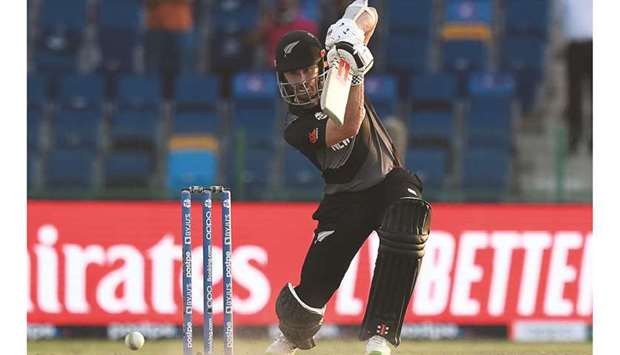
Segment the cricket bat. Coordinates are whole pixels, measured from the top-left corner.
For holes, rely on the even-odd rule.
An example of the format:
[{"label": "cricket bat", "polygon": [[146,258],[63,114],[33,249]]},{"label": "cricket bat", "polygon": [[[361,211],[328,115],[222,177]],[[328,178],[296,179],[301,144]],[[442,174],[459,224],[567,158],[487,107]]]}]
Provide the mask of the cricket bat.
[{"label": "cricket bat", "polygon": [[[336,63],[330,63],[330,67],[327,74],[320,102],[321,108],[325,114],[339,126],[343,125],[350,90],[352,81],[352,75],[350,71],[350,64],[343,59]],[[376,27],[378,19],[377,13],[375,9],[367,6],[368,0],[357,0],[348,6],[343,17],[354,20],[365,33],[365,43],[367,45]]]}]

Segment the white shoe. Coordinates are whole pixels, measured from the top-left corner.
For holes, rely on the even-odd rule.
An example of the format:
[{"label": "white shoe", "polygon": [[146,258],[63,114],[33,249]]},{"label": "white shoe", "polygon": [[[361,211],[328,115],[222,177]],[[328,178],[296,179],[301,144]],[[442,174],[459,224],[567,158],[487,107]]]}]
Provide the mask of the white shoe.
[{"label": "white shoe", "polygon": [[390,355],[391,351],[387,343],[386,339],[380,336],[376,335],[369,339],[366,348],[366,355]]},{"label": "white shoe", "polygon": [[295,354],[297,347],[293,344],[281,333],[274,341],[266,350],[265,354],[278,355],[290,355]]}]

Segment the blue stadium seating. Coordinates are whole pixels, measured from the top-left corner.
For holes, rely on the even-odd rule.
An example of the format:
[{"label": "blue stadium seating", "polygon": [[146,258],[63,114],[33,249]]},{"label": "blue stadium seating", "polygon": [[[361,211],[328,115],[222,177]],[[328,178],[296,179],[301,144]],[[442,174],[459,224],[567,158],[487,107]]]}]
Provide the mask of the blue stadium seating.
[{"label": "blue stadium seating", "polygon": [[427,34],[419,35],[403,32],[394,32],[389,35],[387,39],[387,48],[399,48],[399,55],[386,55],[388,71],[396,73],[409,75],[413,73],[421,73],[427,71],[429,64],[429,56],[431,45],[431,39]]},{"label": "blue stadium seating", "polygon": [[[241,182],[245,191],[245,196],[251,199],[260,198],[263,193],[269,187],[271,175],[274,167],[274,159],[275,151],[273,146],[268,145],[256,146],[248,146],[243,155],[242,167],[237,167],[242,169],[242,178]],[[229,162],[234,161],[229,159]]]},{"label": "blue stadium seating", "polygon": [[551,20],[551,1],[545,0],[505,0],[505,32],[510,35],[520,35],[525,34],[530,35],[534,35],[542,39],[546,39],[548,34]]},{"label": "blue stadium seating", "polygon": [[211,134],[219,136],[221,129],[222,121],[217,112],[203,112],[199,113],[193,112],[177,112],[174,116],[172,132],[176,134]]},{"label": "blue stadium seating", "polygon": [[545,41],[531,37],[519,37],[506,37],[502,44],[501,53],[501,66],[502,70],[513,73],[517,81],[517,94],[526,112],[530,111],[535,98],[536,88],[542,79],[543,75],[545,56]]},{"label": "blue stadium seating", "polygon": [[433,0],[391,0],[386,3],[386,18],[390,31],[409,31],[429,34],[432,30],[434,11]]},{"label": "blue stadium seating", "polygon": [[161,88],[159,78],[135,75],[121,77],[118,83],[117,103],[119,107],[125,110],[158,111],[161,100]]},{"label": "blue stadium seating", "polygon": [[294,191],[304,191],[313,193],[318,196],[323,187],[323,180],[319,170],[302,154],[288,145],[285,150],[284,159],[284,188]]},{"label": "blue stadium seating", "polygon": [[212,29],[219,32],[230,33],[236,33],[253,30],[256,25],[260,11],[260,0],[246,0],[242,1],[236,0],[224,0],[212,3]]},{"label": "blue stadium seating", "polygon": [[27,160],[27,185],[28,189],[29,189],[35,185],[37,173],[37,163],[39,159],[38,155],[29,151],[28,153]]},{"label": "blue stadium seating", "polygon": [[477,96],[470,99],[470,107],[465,117],[466,129],[466,139],[468,147],[492,147],[510,152],[512,145],[513,138],[512,119],[512,96]]},{"label": "blue stadium seating", "polygon": [[112,151],[105,158],[104,168],[105,184],[108,187],[148,187],[149,182],[154,168],[151,155],[147,153],[139,151],[130,152],[120,151]]},{"label": "blue stadium seating", "polygon": [[442,57],[443,69],[446,70],[460,72],[466,72],[483,70],[487,68],[489,60],[489,50],[486,44],[481,41],[459,40],[452,41],[445,41],[441,44],[442,50]]},{"label": "blue stadium seating", "polygon": [[106,0],[104,1],[99,1],[99,10],[98,15],[99,35],[98,39],[102,54],[102,68],[109,71],[114,71],[129,72],[133,70],[134,51],[138,43],[138,31],[141,25],[142,2],[135,0]]},{"label": "blue stadium seating", "polygon": [[234,103],[232,119],[232,126],[235,131],[244,131],[249,142],[272,141],[277,119],[277,98],[275,76],[271,73],[246,73],[237,74],[233,80],[233,91],[232,95]]},{"label": "blue stadium seating", "polygon": [[119,28],[130,29],[135,32],[141,26],[142,1],[134,0],[103,0],[99,2],[98,23],[101,28]]},{"label": "blue stadium seating", "polygon": [[433,190],[441,188],[444,184],[447,176],[448,158],[449,155],[446,149],[438,148],[414,148],[408,150],[406,154],[406,166],[417,174],[420,178],[422,180],[425,191],[429,189]]},{"label": "blue stadium seating", "polygon": [[58,149],[77,149],[94,152],[98,150],[100,138],[100,131],[102,115],[101,111],[79,110],[67,110],[61,109],[55,116],[53,120],[53,145]]},{"label": "blue stadium seating", "polygon": [[102,55],[101,68],[106,71],[115,72],[132,72],[134,65],[134,53],[138,43],[138,35],[135,30],[124,28],[103,28],[99,31],[98,40]]},{"label": "blue stadium seating", "polygon": [[167,166],[167,186],[170,191],[178,192],[180,188],[193,185],[210,185],[216,183],[217,171],[217,157],[213,152],[206,150],[173,150],[168,153]]},{"label": "blue stadium seating", "polygon": [[48,91],[47,82],[44,77],[40,76],[31,76],[29,75],[27,80],[27,101],[29,109],[43,109],[48,100]]},{"label": "blue stadium seating", "polygon": [[411,82],[410,96],[413,102],[414,108],[418,107],[425,108],[437,106],[441,108],[451,108],[453,102],[456,98],[458,93],[458,83],[456,78],[450,73],[437,73],[414,76]]},{"label": "blue stadium seating", "polygon": [[411,112],[408,122],[408,130],[410,133],[409,139],[411,143],[418,145],[433,145],[450,146],[455,138],[455,123],[452,111],[430,111],[424,110],[422,111],[415,111]]},{"label": "blue stadium seating", "polygon": [[185,74],[176,79],[175,90],[175,102],[177,111],[214,111],[219,96],[218,93],[219,81],[217,77],[213,76],[205,76]]},{"label": "blue stadium seating", "polygon": [[247,70],[252,66],[254,55],[253,47],[245,44],[244,41],[245,34],[241,33],[214,33],[210,39],[210,48],[209,52],[212,69],[215,71],[228,72],[236,72],[240,70]]},{"label": "blue stadium seating", "polygon": [[121,111],[111,116],[110,121],[109,134],[111,145],[117,149],[141,149],[147,151],[154,151],[158,144],[158,138],[160,123],[159,112],[137,111]]},{"label": "blue stadium seating", "polygon": [[300,0],[300,9],[303,16],[307,19],[314,21],[318,23],[320,20],[319,8],[319,4],[320,0]]},{"label": "blue stadium seating", "polygon": [[45,31],[51,28],[61,28],[65,30],[80,32],[84,30],[87,20],[87,0],[43,0],[42,3],[39,14],[40,18],[39,20],[41,28]]},{"label": "blue stadium seating", "polygon": [[61,188],[68,189],[87,189],[93,187],[95,166],[96,153],[78,150],[56,150],[49,153],[46,160],[45,167],[45,184],[48,189],[57,189]]},{"label": "blue stadium seating", "polygon": [[470,75],[468,82],[468,96],[513,96],[515,92],[515,81],[513,75],[509,73],[487,72],[477,72]]},{"label": "blue stadium seating", "polygon": [[36,38],[36,54],[33,58],[33,62],[34,66],[38,72],[46,73],[61,74],[73,72],[76,68],[76,58],[81,42],[81,33],[71,32],[61,28],[57,29],[43,29],[40,36]]},{"label": "blue stadium seating", "polygon": [[61,105],[67,107],[77,109],[96,108],[100,107],[104,97],[104,79],[100,75],[94,74],[85,75],[74,74],[65,77],[60,86],[60,95],[59,100]]},{"label": "blue stadium seating", "polygon": [[504,39],[502,43],[501,54],[501,63],[504,70],[511,71],[518,71],[528,69],[542,71],[544,63],[545,42],[534,37],[524,36],[509,36]]},{"label": "blue stadium seating", "polygon": [[39,33],[36,37],[36,56],[32,59],[37,70],[41,72],[60,73],[64,73],[74,71],[76,67],[75,57],[81,44],[81,40],[82,34],[85,29],[87,20],[87,0],[44,0],[40,8],[39,17]]},{"label": "blue stadium seating", "polygon": [[391,115],[395,115],[398,99],[396,79],[390,75],[368,75],[365,80],[364,86],[366,94],[369,98],[375,109],[381,118],[386,118]]},{"label": "blue stadium seating", "polygon": [[471,75],[468,84],[468,93],[471,99],[468,111],[465,116],[467,146],[492,146],[509,151],[512,147],[513,136],[512,117],[512,102],[515,95],[515,83],[512,74],[487,72],[479,72]]},{"label": "blue stadium seating", "polygon": [[448,0],[444,9],[444,21],[450,23],[459,23],[470,24],[474,23],[491,25],[493,21],[493,5],[491,0]]},{"label": "blue stadium seating", "polygon": [[28,153],[35,152],[39,151],[40,132],[40,128],[42,119],[42,115],[40,111],[36,110],[31,110],[29,109],[27,113],[27,137]]},{"label": "blue stadium seating", "polygon": [[468,149],[464,154],[462,187],[467,191],[492,193],[496,198],[500,198],[499,194],[508,188],[510,177],[510,154],[504,150],[487,148]]}]

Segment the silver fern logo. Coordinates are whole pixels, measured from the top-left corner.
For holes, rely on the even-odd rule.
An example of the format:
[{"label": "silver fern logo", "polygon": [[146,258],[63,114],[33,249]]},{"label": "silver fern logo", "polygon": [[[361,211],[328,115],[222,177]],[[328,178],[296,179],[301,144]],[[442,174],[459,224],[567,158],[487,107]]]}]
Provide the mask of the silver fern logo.
[{"label": "silver fern logo", "polygon": [[292,50],[300,43],[300,41],[296,41],[294,42],[293,42],[284,47],[283,51],[285,57],[291,54]]}]

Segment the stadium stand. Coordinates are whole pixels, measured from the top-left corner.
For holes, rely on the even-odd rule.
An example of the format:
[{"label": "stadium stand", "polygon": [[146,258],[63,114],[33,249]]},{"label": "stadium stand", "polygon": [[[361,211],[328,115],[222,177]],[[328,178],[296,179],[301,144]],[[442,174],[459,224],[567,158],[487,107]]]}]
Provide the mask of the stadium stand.
[{"label": "stadium stand", "polygon": [[[28,4],[32,58],[28,76],[28,139],[29,159],[40,159],[43,187],[51,190],[59,179],[47,179],[49,160],[56,152],[83,151],[103,163],[89,178],[104,182],[106,190],[125,185],[175,188],[191,179],[232,180],[245,191],[244,198],[259,198],[257,190],[278,181],[291,190],[310,188],[317,177],[303,159],[277,143],[284,112],[272,71],[265,71],[260,47],[248,43],[247,35],[253,31],[270,1],[250,0],[198,1],[194,2],[194,27],[178,43],[182,56],[180,71],[171,78],[150,70],[139,54],[147,40],[162,44],[170,41],[145,34],[143,2],[135,0],[42,0]],[[440,191],[458,183],[460,189],[484,187],[487,181],[493,190],[509,188],[516,147],[516,114],[532,112],[545,77],[546,52],[549,48],[552,4],[545,0],[394,0],[370,2],[382,12],[381,25],[375,34],[376,66],[366,80],[366,93],[383,119],[394,117],[407,124],[409,165],[421,172],[431,190]],[[320,0],[300,0],[301,11],[307,17],[321,23]],[[86,65],[91,55],[83,55],[91,40],[102,50],[99,67]],[[487,176],[473,168],[489,155],[495,175]],[[204,168],[191,178],[189,165],[204,160]],[[387,55],[386,48],[398,48],[398,55]],[[29,169],[29,182],[35,181]]]}]

